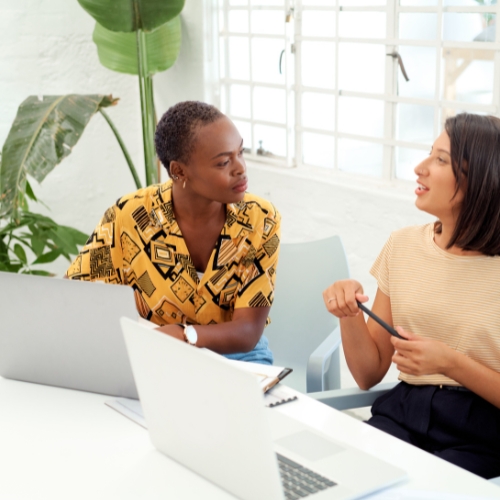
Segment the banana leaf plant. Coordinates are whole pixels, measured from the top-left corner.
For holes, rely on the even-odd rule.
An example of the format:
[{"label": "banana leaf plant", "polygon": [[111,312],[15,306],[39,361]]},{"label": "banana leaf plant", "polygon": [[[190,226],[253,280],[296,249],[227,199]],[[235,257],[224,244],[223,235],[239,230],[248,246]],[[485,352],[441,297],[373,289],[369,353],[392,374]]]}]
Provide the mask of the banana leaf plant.
[{"label": "banana leaf plant", "polygon": [[115,105],[119,101],[111,96],[97,95],[65,95],[61,96],[29,97],[20,105],[18,112],[4,144],[0,158],[0,271],[47,275],[51,274],[47,271],[33,268],[34,265],[51,263],[61,255],[70,260],[70,256],[78,253],[78,245],[83,245],[87,238],[85,234],[71,227],[60,225],[50,218],[30,211],[27,200],[38,201],[26,177],[30,176],[40,182],[69,154],[78,141],[92,116],[98,112],[102,114],[110,126],[120,145],[138,187],[140,183],[130,157],[116,128],[103,108]]},{"label": "banana leaf plant", "polygon": [[116,128],[103,108],[115,105],[119,101],[111,96],[99,95],[79,95],[74,94],[59,96],[30,96],[21,104],[3,147],[0,166],[0,218],[16,218],[26,190],[26,180],[28,175],[40,182],[69,154],[78,141],[92,116],[100,112],[109,124],[119,143],[136,183],[140,188],[140,182],[129,155]]},{"label": "banana leaf plant", "polygon": [[181,26],[179,14],[184,6],[184,0],[78,0],[80,4],[96,21],[93,40],[97,47],[100,61],[105,67],[118,72],[138,75],[141,107],[146,184],[158,182],[159,174],[154,145],[154,136],[156,125],[156,116],[153,97],[153,74],[165,70],[173,65],[178,56],[181,40]]}]

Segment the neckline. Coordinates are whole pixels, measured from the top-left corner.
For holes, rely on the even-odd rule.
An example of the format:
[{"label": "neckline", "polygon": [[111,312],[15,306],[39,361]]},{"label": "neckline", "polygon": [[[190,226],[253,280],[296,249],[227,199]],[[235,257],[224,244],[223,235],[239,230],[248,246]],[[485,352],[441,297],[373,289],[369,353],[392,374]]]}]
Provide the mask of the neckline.
[{"label": "neckline", "polygon": [[434,251],[443,256],[449,259],[464,260],[471,260],[484,259],[490,257],[484,254],[476,255],[459,255],[451,253],[441,248],[434,240],[435,234],[434,227],[435,229],[435,223],[428,223],[428,241],[430,246]]}]

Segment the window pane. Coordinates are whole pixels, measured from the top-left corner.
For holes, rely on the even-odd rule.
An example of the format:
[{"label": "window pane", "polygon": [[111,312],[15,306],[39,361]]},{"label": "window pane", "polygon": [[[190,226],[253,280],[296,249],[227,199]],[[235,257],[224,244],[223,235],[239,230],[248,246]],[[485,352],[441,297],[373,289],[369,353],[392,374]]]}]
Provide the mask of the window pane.
[{"label": "window pane", "polygon": [[374,177],[382,176],[383,147],[382,145],[347,139],[339,139],[338,143],[339,151],[339,169],[347,172],[361,174]]},{"label": "window pane", "polygon": [[285,46],[285,42],[281,40],[268,39],[262,38],[254,38],[252,41],[252,62],[253,80],[256,81],[270,83],[285,83],[285,56],[283,56],[282,67],[282,75],[279,71],[279,65],[280,55]]},{"label": "window pane", "polygon": [[427,6],[437,6],[438,0],[400,0],[400,5],[403,6],[416,6],[420,7]]},{"label": "window pane", "polygon": [[335,68],[334,64],[335,50],[335,44],[332,42],[318,42],[304,41],[302,45],[302,85],[308,86],[333,89],[335,85]]},{"label": "window pane", "polygon": [[339,102],[339,131],[342,132],[360,135],[366,135],[376,137],[382,137],[384,128],[384,102],[376,100],[348,97],[340,97]]},{"label": "window pane", "polygon": [[386,5],[386,0],[340,0],[339,4],[342,6],[371,6]]},{"label": "window pane", "polygon": [[469,0],[444,0],[443,3],[444,6],[477,6],[478,3],[484,5],[493,5],[497,3],[497,0],[477,0],[473,1]]},{"label": "window pane", "polygon": [[305,164],[323,167],[333,168],[335,157],[334,158],[335,142],[334,137],[318,134],[309,133],[305,132],[303,135],[303,161]]},{"label": "window pane", "polygon": [[245,118],[251,118],[250,99],[250,87],[243,85],[232,85],[230,88],[230,114],[233,116],[237,116]]},{"label": "window pane", "polygon": [[339,48],[339,88],[343,90],[362,91],[374,93],[384,93],[385,67],[385,46],[372,44],[340,43]]},{"label": "window pane", "polygon": [[406,180],[416,181],[416,175],[414,171],[415,167],[425,159],[428,154],[426,151],[422,150],[413,149],[397,147],[396,150],[396,178]]},{"label": "window pane", "polygon": [[383,12],[345,12],[341,11],[339,21],[339,34],[341,37],[360,38],[385,38],[386,32],[386,14]]},{"label": "window pane", "polygon": [[401,140],[413,142],[420,142],[432,144],[434,137],[434,108],[431,106],[425,106],[409,104],[398,104],[397,109],[397,138]]},{"label": "window pane", "polygon": [[226,98],[227,94],[227,90],[225,85],[222,85],[220,89],[220,109],[224,114],[228,114],[229,112],[227,108],[227,103]]},{"label": "window pane", "polygon": [[305,127],[328,130],[334,131],[335,126],[335,97],[332,95],[308,92],[304,92],[302,95],[302,125]]},{"label": "window pane", "polygon": [[228,37],[229,53],[229,72],[231,78],[236,79],[248,80],[250,75],[249,74],[248,57],[249,53],[248,42],[248,38],[238,37]]},{"label": "window pane", "polygon": [[329,11],[307,11],[307,10],[302,13],[302,36],[335,36],[335,12]]},{"label": "window pane", "polygon": [[327,6],[334,7],[336,4],[336,0],[302,0],[302,5],[305,6]]},{"label": "window pane", "polygon": [[251,138],[251,124],[248,122],[241,121],[237,120],[233,120],[234,125],[235,125],[239,132],[243,140],[243,147],[246,148],[251,148],[252,141]]},{"label": "window pane", "polygon": [[443,52],[443,99],[486,104],[492,104],[493,100],[494,66],[494,51],[446,48]]},{"label": "window pane", "polygon": [[248,0],[229,0],[229,5],[232,6],[244,6],[248,5]]},{"label": "window pane", "polygon": [[443,18],[443,40],[462,41],[495,42],[495,23],[496,15],[488,13],[444,13]]},{"label": "window pane", "polygon": [[400,70],[398,68],[398,94],[402,96],[433,99],[435,95],[436,83],[436,49],[430,47],[400,46],[399,51],[404,63],[409,79],[408,83],[404,78]]},{"label": "window pane", "polygon": [[399,16],[399,36],[401,39],[420,40],[434,40],[437,36],[437,14],[423,13],[401,13]]},{"label": "window pane", "polygon": [[241,33],[248,33],[249,26],[248,25],[248,11],[244,10],[230,10],[228,14],[228,23],[230,32]]},{"label": "window pane", "polygon": [[254,128],[254,147],[256,150],[261,146],[265,150],[275,155],[285,157],[286,155],[286,133],[284,128],[275,127],[256,124]]},{"label": "window pane", "polygon": [[219,49],[219,66],[220,76],[221,78],[225,78],[227,76],[225,62],[226,64],[225,55],[225,46],[226,48],[225,40],[224,38],[220,38]]},{"label": "window pane", "polygon": [[269,6],[284,6],[285,0],[250,0],[252,6],[268,7]]},{"label": "window pane", "polygon": [[281,123],[286,123],[286,95],[284,90],[260,87],[255,87],[253,104],[254,108],[254,119],[259,120]]},{"label": "window pane", "polygon": [[283,12],[279,10],[254,10],[252,13],[252,33],[259,34],[285,34],[285,16]]}]

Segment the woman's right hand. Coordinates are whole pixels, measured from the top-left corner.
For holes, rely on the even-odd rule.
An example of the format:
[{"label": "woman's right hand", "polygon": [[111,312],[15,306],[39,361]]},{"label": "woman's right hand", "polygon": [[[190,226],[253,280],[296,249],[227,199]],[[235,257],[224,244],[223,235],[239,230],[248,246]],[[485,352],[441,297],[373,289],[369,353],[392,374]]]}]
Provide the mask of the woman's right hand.
[{"label": "woman's right hand", "polygon": [[323,294],[324,301],[328,311],[332,314],[339,318],[354,317],[361,313],[356,301],[357,300],[362,303],[368,301],[369,298],[364,294],[362,285],[355,280],[349,279],[347,280],[341,280],[336,282],[325,290]]}]

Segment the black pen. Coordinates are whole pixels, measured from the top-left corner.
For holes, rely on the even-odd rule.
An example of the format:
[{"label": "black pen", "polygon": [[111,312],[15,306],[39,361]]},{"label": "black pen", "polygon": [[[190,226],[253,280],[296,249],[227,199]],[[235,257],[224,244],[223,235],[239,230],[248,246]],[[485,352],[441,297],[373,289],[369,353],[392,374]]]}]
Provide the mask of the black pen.
[{"label": "black pen", "polygon": [[407,340],[398,333],[394,328],[389,325],[370,310],[361,303],[358,301],[356,301],[359,308],[363,311],[380,325],[384,328],[392,335],[398,338],[403,340]]}]

